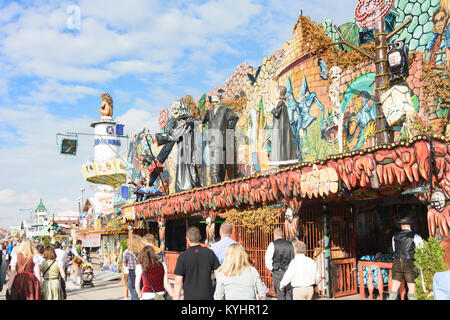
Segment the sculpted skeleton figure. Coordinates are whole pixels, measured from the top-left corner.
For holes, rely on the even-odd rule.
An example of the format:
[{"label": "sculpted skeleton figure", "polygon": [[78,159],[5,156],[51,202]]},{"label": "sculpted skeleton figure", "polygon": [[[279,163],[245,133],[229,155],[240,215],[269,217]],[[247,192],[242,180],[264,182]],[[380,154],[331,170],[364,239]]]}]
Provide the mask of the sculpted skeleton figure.
[{"label": "sculpted skeleton figure", "polygon": [[342,139],[343,125],[343,115],[341,111],[340,104],[340,89],[339,91],[340,83],[340,78],[342,71],[341,67],[335,66],[330,69],[329,76],[332,82],[329,88],[329,94],[332,104],[333,119],[335,124],[338,125],[338,134],[339,152],[342,153],[343,151],[343,143]]}]

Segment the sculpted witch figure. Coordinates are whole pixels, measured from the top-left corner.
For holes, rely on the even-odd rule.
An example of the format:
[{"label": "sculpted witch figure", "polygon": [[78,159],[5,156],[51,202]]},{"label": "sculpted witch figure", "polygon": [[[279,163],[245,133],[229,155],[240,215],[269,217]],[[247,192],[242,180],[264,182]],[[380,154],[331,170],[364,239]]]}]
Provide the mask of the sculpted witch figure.
[{"label": "sculpted witch figure", "polygon": [[271,110],[273,117],[273,125],[270,160],[269,164],[275,166],[292,164],[298,162],[294,136],[287,109],[286,100],[286,87],[282,86],[278,86],[277,89],[279,100],[275,108]]}]

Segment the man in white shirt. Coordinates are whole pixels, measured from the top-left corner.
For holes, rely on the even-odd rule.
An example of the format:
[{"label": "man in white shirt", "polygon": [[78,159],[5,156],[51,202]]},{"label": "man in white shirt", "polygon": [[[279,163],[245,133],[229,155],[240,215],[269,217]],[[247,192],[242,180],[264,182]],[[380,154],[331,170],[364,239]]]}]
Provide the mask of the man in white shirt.
[{"label": "man in white shirt", "polygon": [[274,241],[270,243],[266,251],[265,260],[266,268],[270,270],[272,278],[274,285],[276,295],[278,300],[293,300],[292,292],[292,288],[289,284],[283,291],[279,290],[280,286],[280,282],[284,275],[288,267],[290,262],[294,259],[295,255],[294,249],[292,243],[284,239],[283,238],[283,233],[282,229],[278,228],[274,230]]},{"label": "man in white shirt", "polygon": [[317,269],[317,263],[309,257],[305,256],[306,250],[306,244],[301,241],[296,241],[294,244],[295,258],[290,263],[280,283],[280,290],[283,291],[286,286],[290,283],[293,288],[293,300],[312,300],[314,292],[313,286],[320,280],[320,274]]},{"label": "man in white shirt", "polygon": [[61,249],[61,244],[58,242],[56,242],[54,246],[55,247],[56,259],[58,266],[60,266],[65,267],[66,257],[67,255],[65,251]]}]

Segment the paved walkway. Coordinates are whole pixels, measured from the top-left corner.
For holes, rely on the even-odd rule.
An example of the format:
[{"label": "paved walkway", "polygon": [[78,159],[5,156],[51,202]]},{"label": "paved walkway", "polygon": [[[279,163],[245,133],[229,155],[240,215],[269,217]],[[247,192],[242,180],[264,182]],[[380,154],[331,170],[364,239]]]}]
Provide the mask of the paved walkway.
[{"label": "paved walkway", "polygon": [[[113,272],[101,271],[95,271],[94,276],[94,286],[81,288],[73,284],[71,280],[67,281],[66,287],[68,298],[67,300],[129,300],[124,297],[124,285],[121,279],[121,274]],[[351,296],[343,297],[330,300],[360,300],[359,295],[353,295]],[[7,284],[0,294],[0,300],[6,300],[6,292]],[[318,300],[329,300],[331,299],[321,298]],[[273,299],[272,297],[267,299]]]},{"label": "paved walkway", "polygon": [[[67,300],[126,300],[124,297],[124,285],[121,279],[121,274],[112,272],[94,271],[94,286],[81,288],[79,286],[75,286],[71,280],[67,281],[66,288],[68,297]],[[0,294],[0,300],[6,300],[6,293],[7,283]]]}]

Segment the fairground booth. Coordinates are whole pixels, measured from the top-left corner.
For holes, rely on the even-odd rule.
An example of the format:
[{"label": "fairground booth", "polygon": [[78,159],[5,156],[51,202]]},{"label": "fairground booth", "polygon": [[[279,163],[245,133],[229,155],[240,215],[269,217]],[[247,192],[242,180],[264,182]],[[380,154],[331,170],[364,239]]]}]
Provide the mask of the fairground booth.
[{"label": "fairground booth", "polygon": [[[355,19],[340,26],[334,26],[331,19],[319,24],[301,14],[293,29],[292,38],[257,67],[242,63],[224,83],[197,98],[186,95],[160,111],[160,132],[150,132],[146,127],[131,136],[128,148],[127,180],[133,195],[122,208],[122,216],[128,223],[141,226],[140,233],[154,233],[164,249],[171,277],[179,254],[186,249],[185,231],[194,224],[201,229],[204,245],[211,245],[219,236],[220,223],[227,220],[234,225],[233,238],[243,244],[266,285],[273,291],[270,273],[263,264],[266,248],[273,239],[273,229],[281,227],[287,240],[303,240],[307,245],[307,255],[316,260],[321,268],[322,280],[315,289],[318,296],[337,297],[360,293],[362,299],[373,298],[368,289],[376,282],[381,290],[388,291],[391,283],[392,237],[401,218],[412,217],[414,231],[424,238],[449,236],[450,136],[448,126],[449,88],[449,49],[445,47],[445,29],[435,17],[443,15],[449,21],[449,1],[361,1],[355,7]],[[365,8],[369,2],[378,9]],[[372,266],[378,266],[377,273],[372,272]]]}]

